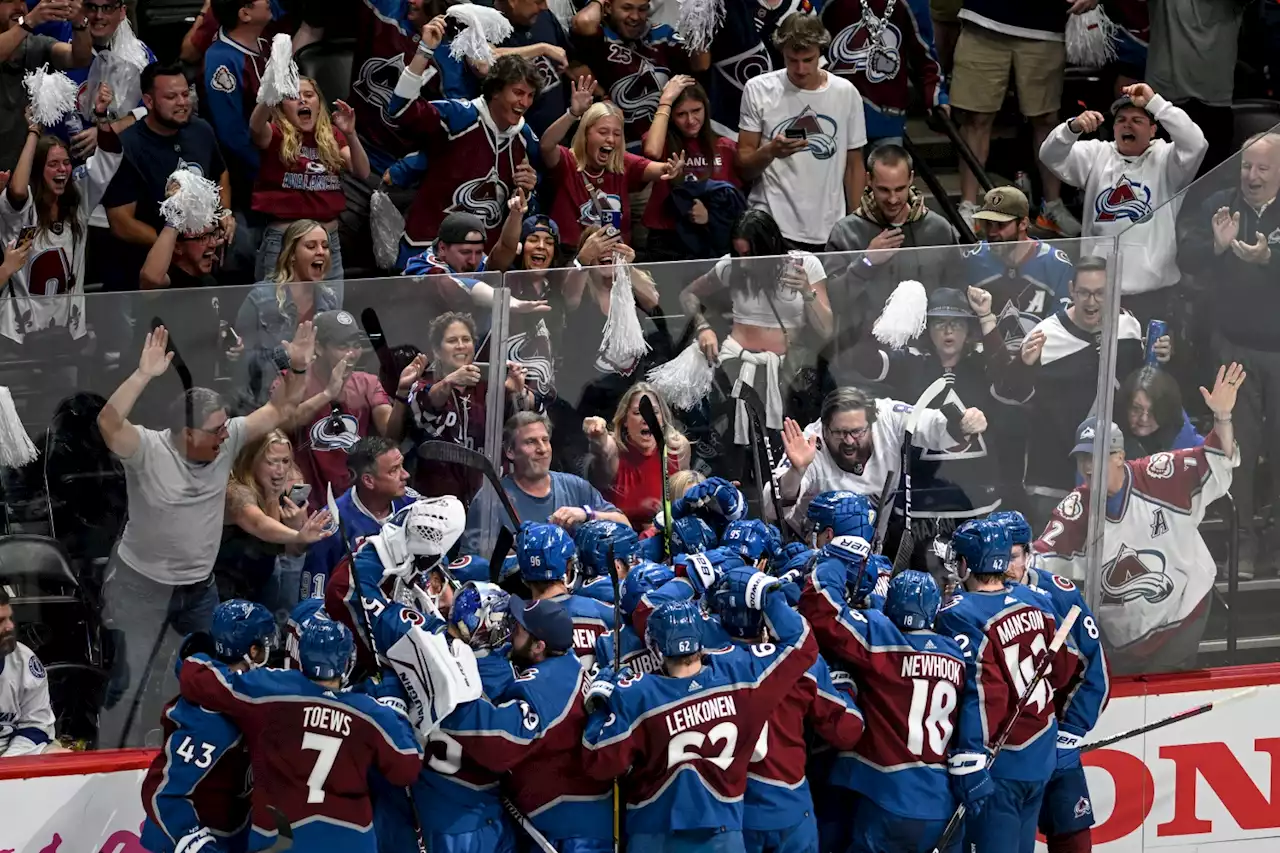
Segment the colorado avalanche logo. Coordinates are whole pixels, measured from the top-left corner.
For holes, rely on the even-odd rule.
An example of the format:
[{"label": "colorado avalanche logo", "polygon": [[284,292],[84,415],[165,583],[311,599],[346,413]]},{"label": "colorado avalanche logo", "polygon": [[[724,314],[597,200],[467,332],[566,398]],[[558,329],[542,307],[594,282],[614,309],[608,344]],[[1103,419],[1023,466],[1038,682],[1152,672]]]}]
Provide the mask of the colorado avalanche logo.
[{"label": "colorado avalanche logo", "polygon": [[1172,477],[1174,473],[1174,458],[1172,453],[1166,452],[1162,452],[1152,455],[1147,461],[1147,472],[1150,477],[1158,479],[1168,479]]},{"label": "colorado avalanche logo", "polygon": [[342,413],[335,418],[341,425],[340,429],[332,416],[319,419],[312,426],[309,432],[312,448],[318,451],[333,450],[347,451],[360,439],[359,424],[355,417],[347,413]]},{"label": "colorado avalanche logo", "polygon": [[610,98],[622,111],[628,122],[638,121],[651,118],[655,115],[659,103],[661,92],[671,75],[669,69],[657,67],[647,60],[643,60],[638,71],[621,77],[610,89]]},{"label": "colorado avalanche logo", "polygon": [[543,94],[560,85],[561,77],[559,70],[550,59],[544,56],[539,56],[532,61],[537,75],[539,94]]},{"label": "colorado avalanche logo", "polygon": [[829,160],[836,152],[837,146],[835,136],[838,129],[835,120],[828,116],[815,112],[811,107],[806,107],[799,115],[785,120],[772,130],[774,135],[784,134],[788,129],[799,128],[806,132],[808,145],[807,150],[818,160]]},{"label": "colorado avalanche logo", "polygon": [[353,84],[354,91],[366,102],[378,108],[384,108],[390,101],[399,78],[405,67],[405,61],[402,53],[392,57],[373,57],[362,64]]},{"label": "colorado avalanche logo", "polygon": [[[526,385],[536,391],[551,389],[554,369],[551,359],[539,354],[535,345],[530,341],[530,353],[523,353],[525,344],[530,337],[528,333],[519,333],[509,337],[505,349],[507,362],[515,362],[526,369]],[[538,327],[534,334],[535,338],[546,336],[544,321],[539,321]]]},{"label": "colorado avalanche logo", "polygon": [[620,229],[622,224],[621,217],[621,201],[619,196],[597,192],[596,199],[600,210],[598,214],[596,204],[590,201],[585,202],[580,206],[579,221],[582,225],[598,225],[602,226],[611,225]]},{"label": "colorado avalanche logo", "polygon": [[1118,555],[1103,567],[1102,600],[1104,604],[1121,604],[1141,599],[1151,603],[1161,602],[1169,597],[1174,590],[1174,582],[1166,573],[1166,561],[1164,555],[1156,550],[1137,551],[1123,545]]},{"label": "colorado avalanche logo", "polygon": [[464,182],[454,191],[451,204],[446,212],[469,212],[480,217],[488,230],[495,228],[501,224],[508,197],[507,187],[492,174]]},{"label": "colorado avalanche logo", "polygon": [[72,277],[71,266],[62,248],[44,250],[28,262],[28,290],[31,297],[48,297],[65,295],[69,290]]},{"label": "colorado avalanche logo", "polygon": [[726,81],[741,91],[750,79],[773,70],[772,59],[762,41],[747,51],[715,63],[715,68]]},{"label": "colorado avalanche logo", "polygon": [[1076,520],[1082,516],[1084,510],[1082,498],[1078,491],[1073,491],[1066,496],[1059,504],[1057,510],[1062,517],[1070,521]]},{"label": "colorado avalanche logo", "polygon": [[312,160],[307,163],[305,168],[307,173],[318,175],[324,174],[328,171],[323,162],[316,160]]},{"label": "colorado avalanche logo", "polygon": [[889,22],[882,32],[879,46],[872,43],[861,19],[842,30],[833,39],[830,48],[831,70],[842,76],[848,76],[852,73],[863,73],[870,83],[881,83],[892,80],[897,77],[901,68],[900,47],[902,43],[901,29]]},{"label": "colorado avalanche logo", "polygon": [[1095,218],[1097,222],[1110,222],[1126,220],[1136,223],[1145,221],[1151,217],[1153,209],[1150,203],[1151,191],[1146,185],[1128,180],[1122,174],[1114,186],[1101,191],[1095,201]]},{"label": "colorado avalanche logo", "polygon": [[1030,311],[1021,311],[1014,302],[1008,301],[997,317],[997,328],[1005,343],[1007,349],[1011,352],[1018,353],[1026,336],[1030,334],[1041,321],[1041,317]]}]

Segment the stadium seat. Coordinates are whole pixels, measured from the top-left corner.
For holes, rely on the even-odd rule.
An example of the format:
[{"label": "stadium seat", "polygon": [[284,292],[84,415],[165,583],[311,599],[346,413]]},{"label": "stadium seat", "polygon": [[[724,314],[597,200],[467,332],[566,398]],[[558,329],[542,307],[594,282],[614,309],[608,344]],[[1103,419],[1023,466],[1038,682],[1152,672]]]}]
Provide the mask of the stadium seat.
[{"label": "stadium seat", "polygon": [[1233,146],[1238,150],[1250,136],[1273,128],[1280,124],[1280,101],[1265,99],[1248,99],[1238,101],[1232,104],[1234,122],[1233,135]]},{"label": "stadium seat", "polygon": [[19,628],[19,638],[28,645],[46,662],[69,661],[98,664],[102,657],[99,607],[94,597],[79,582],[61,545],[52,538],[30,534],[16,534],[0,537],[0,585],[8,591]]},{"label": "stadium seat", "polygon": [[354,39],[327,39],[305,46],[295,54],[295,58],[301,74],[316,80],[327,103],[331,104],[337,100],[347,100],[349,96],[354,55]]}]

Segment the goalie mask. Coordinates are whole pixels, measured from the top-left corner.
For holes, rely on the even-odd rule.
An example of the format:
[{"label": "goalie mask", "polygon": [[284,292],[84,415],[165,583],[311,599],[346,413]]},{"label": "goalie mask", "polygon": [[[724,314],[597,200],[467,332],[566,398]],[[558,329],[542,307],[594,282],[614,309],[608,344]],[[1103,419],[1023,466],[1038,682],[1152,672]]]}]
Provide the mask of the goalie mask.
[{"label": "goalie mask", "polygon": [[448,623],[453,634],[465,642],[478,653],[483,653],[507,643],[509,627],[507,621],[509,594],[496,585],[485,582],[467,582],[455,597],[449,613]]},{"label": "goalie mask", "polygon": [[466,512],[461,502],[452,495],[416,501],[395,514],[382,527],[380,533],[370,539],[383,565],[383,578],[395,577],[395,587],[391,596],[397,602],[432,614],[447,610],[448,602],[441,602],[445,586],[458,586],[450,583],[451,577],[445,557],[461,535],[466,524]]}]

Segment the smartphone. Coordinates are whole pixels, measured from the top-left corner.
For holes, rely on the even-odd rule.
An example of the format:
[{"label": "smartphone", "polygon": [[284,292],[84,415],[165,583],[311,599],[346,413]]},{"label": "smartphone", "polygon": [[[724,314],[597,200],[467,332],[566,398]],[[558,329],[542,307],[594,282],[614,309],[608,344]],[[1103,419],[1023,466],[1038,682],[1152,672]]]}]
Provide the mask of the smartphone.
[{"label": "smartphone", "polygon": [[788,139],[807,139],[807,132],[805,129],[797,127],[789,127],[784,132],[784,137]]},{"label": "smartphone", "polygon": [[242,339],[231,326],[224,321],[222,325],[221,336],[221,344],[224,352],[230,351],[242,343]]},{"label": "smartphone", "polygon": [[489,362],[485,361],[475,361],[471,364],[480,370],[484,373],[487,373],[489,366]]},{"label": "smartphone", "polygon": [[300,507],[305,506],[312,489],[311,484],[296,484],[290,488],[287,496],[295,505]]},{"label": "smartphone", "polygon": [[37,226],[24,226],[19,232],[16,241],[16,247],[20,248],[28,245],[33,242],[36,234]]}]

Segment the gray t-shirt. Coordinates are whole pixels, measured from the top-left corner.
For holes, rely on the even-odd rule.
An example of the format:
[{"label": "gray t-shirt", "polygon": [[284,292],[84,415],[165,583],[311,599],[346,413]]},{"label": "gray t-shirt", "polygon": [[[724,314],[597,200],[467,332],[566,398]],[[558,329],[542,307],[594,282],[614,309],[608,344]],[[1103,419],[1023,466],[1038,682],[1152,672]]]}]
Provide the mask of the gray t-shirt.
[{"label": "gray t-shirt", "polygon": [[1230,106],[1233,98],[1234,74],[1244,5],[1233,0],[1151,0],[1148,5],[1150,29],[1146,79],[1155,91],[1174,102],[1192,98],[1213,106]]},{"label": "gray t-shirt", "polygon": [[41,35],[28,35],[18,47],[8,61],[0,63],[0,170],[13,170],[24,145],[27,129],[24,113],[28,98],[23,82],[24,75],[46,63],[51,63],[53,46],[58,43],[54,38]]},{"label": "gray t-shirt", "polygon": [[203,581],[209,576],[219,551],[224,517],[226,488],[233,463],[246,441],[245,417],[230,419],[227,436],[213,462],[199,465],[186,459],[171,442],[169,430],[157,431],[135,426],[140,435],[139,447],[132,456],[122,459],[128,494],[128,519],[118,549],[118,556],[131,569],[158,583],[175,586]]},{"label": "gray t-shirt", "polygon": [[[551,471],[552,489],[546,497],[535,497],[521,490],[509,474],[502,478],[504,489],[511,499],[517,514],[522,521],[546,522],[557,509],[567,506],[574,507],[590,506],[597,512],[618,512],[617,508],[603,497],[597,489],[581,477],[563,472]],[[486,486],[471,504],[459,554],[472,555],[478,554],[482,521],[489,512],[501,513],[500,505],[492,491]]]}]

